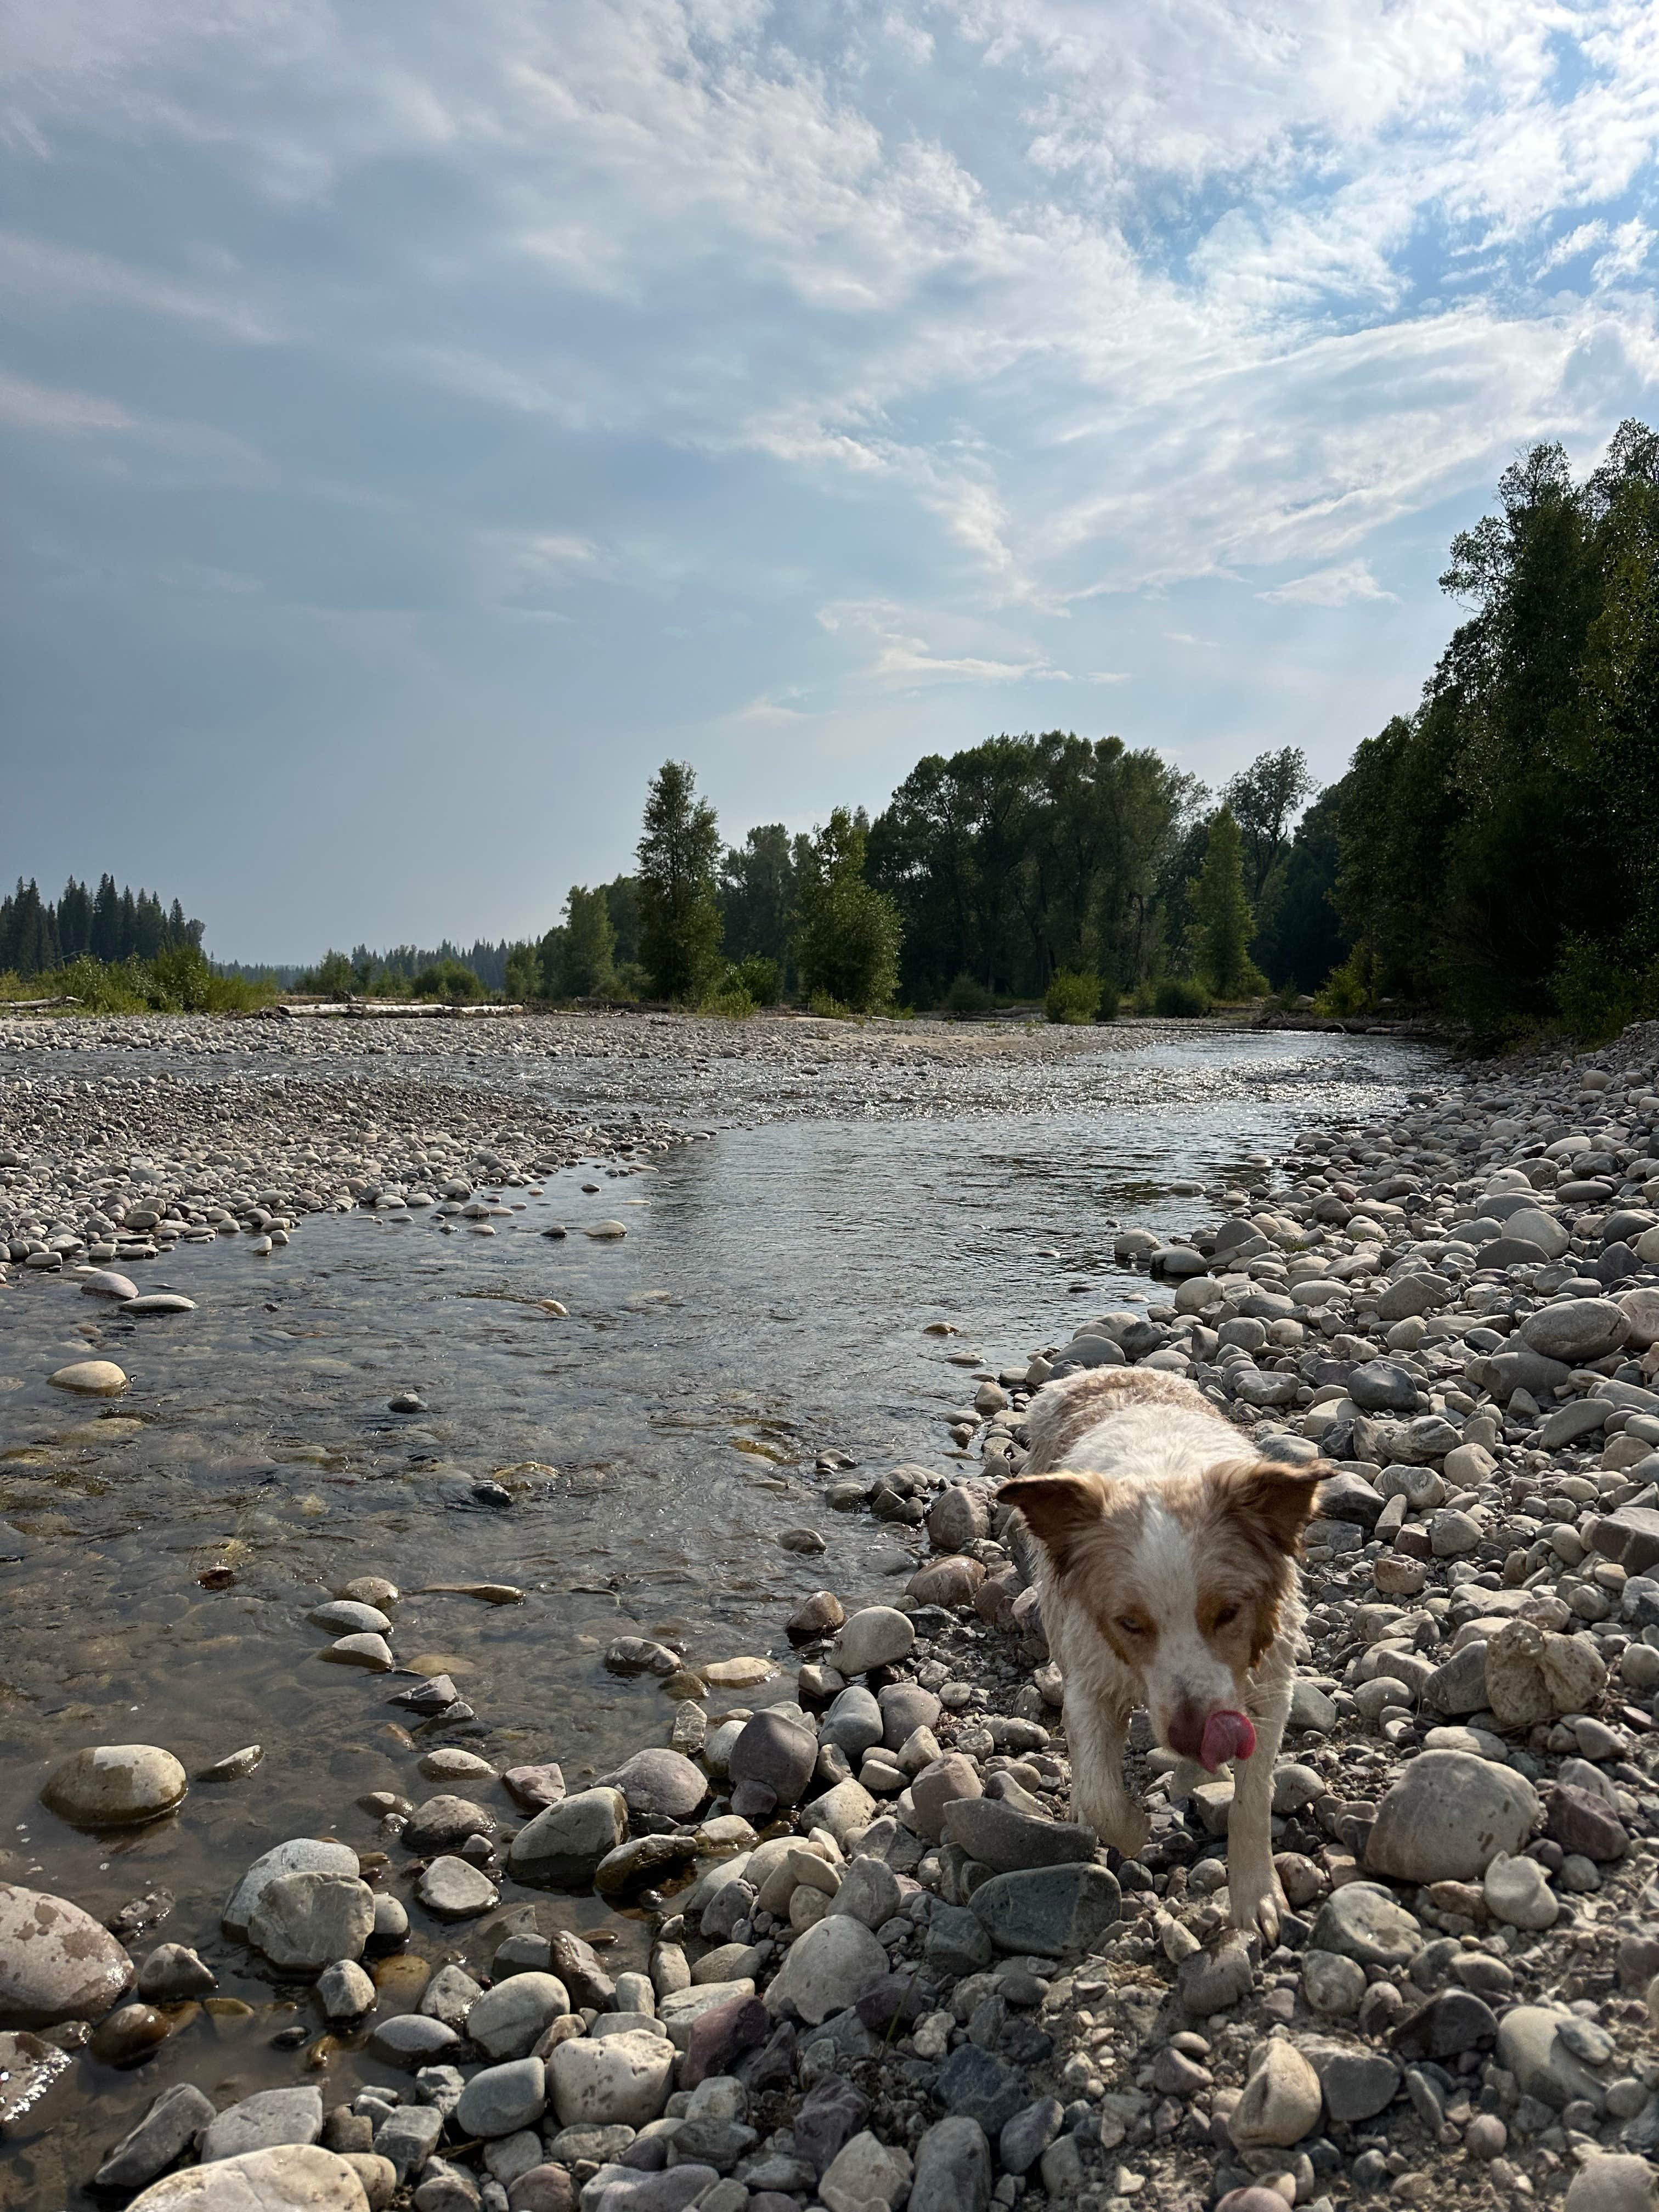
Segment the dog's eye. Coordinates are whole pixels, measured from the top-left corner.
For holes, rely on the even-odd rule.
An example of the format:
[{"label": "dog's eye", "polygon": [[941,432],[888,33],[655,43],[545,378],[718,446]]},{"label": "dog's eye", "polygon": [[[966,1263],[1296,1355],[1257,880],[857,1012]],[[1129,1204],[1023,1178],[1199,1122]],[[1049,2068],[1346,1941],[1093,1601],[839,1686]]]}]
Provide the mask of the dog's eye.
[{"label": "dog's eye", "polygon": [[1240,1607],[1235,1604],[1224,1607],[1216,1615],[1214,1625],[1217,1628],[1224,1628],[1232,1624],[1238,1617]]},{"label": "dog's eye", "polygon": [[1146,1633],[1146,1623],[1133,1617],[1119,1617],[1116,1624],[1121,1632],[1131,1637],[1139,1637]]}]

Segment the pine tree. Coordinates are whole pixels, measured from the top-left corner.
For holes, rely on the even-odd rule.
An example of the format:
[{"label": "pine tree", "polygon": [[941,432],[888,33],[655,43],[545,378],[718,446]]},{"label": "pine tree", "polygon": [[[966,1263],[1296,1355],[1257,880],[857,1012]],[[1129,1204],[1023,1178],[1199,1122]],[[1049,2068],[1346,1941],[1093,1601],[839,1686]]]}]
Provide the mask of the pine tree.
[{"label": "pine tree", "polygon": [[714,980],[721,945],[721,921],[717,900],[716,872],[720,854],[719,824],[713,806],[696,797],[695,773],[687,763],[667,762],[648,788],[641,836],[637,848],[641,959],[658,996],[675,1001],[696,1001]]}]

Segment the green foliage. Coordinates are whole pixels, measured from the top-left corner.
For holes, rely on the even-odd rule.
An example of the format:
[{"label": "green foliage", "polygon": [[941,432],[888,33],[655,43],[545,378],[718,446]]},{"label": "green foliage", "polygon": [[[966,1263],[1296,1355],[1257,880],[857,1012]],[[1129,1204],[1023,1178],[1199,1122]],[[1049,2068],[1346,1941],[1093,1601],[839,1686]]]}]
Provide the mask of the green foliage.
[{"label": "green foliage", "polygon": [[794,936],[799,924],[797,847],[805,840],[792,841],[783,823],[771,823],[750,830],[743,848],[727,849],[721,867],[719,894],[726,953],[739,963],[756,957],[771,960],[779,972],[779,990],[789,969]]},{"label": "green foliage", "polygon": [[1583,1046],[1593,1047],[1607,1042],[1632,1022],[1659,1018],[1659,957],[1632,932],[1613,944],[1577,936],[1566,939],[1551,979],[1552,995],[1565,1026]]},{"label": "green foliage", "polygon": [[904,929],[900,975],[904,994],[919,1004],[940,1005],[957,974],[975,975],[994,996],[1038,998],[1056,968],[1098,973],[1109,987],[1140,981],[1158,964],[1169,905],[1199,861],[1173,868],[1203,787],[1147,750],[1129,751],[1115,736],[1092,741],[1056,730],[1040,736],[1000,737],[951,757],[927,756],[902,783],[871,830],[869,878],[895,898]]},{"label": "green foliage", "polygon": [[781,999],[782,979],[778,961],[764,956],[752,956],[737,963],[731,972],[734,984],[744,992],[756,1006],[775,1006]]},{"label": "green foliage", "polygon": [[549,980],[549,995],[568,998],[608,995],[615,979],[616,935],[605,887],[592,890],[573,884],[567,896],[565,924],[557,936],[556,967]]},{"label": "green foliage", "polygon": [[1372,963],[1365,947],[1356,947],[1346,961],[1333,970],[1315,999],[1317,1011],[1327,1018],[1343,1018],[1373,1012],[1375,1001],[1372,986]]},{"label": "green foliage", "polygon": [[1253,906],[1261,906],[1273,872],[1287,849],[1291,824],[1316,788],[1302,750],[1287,746],[1276,752],[1264,752],[1226,784],[1222,796],[1240,831],[1246,895]]},{"label": "green foliage", "polygon": [[296,981],[296,989],[302,994],[343,1000],[360,989],[360,976],[349,956],[331,947],[314,969],[302,973]]},{"label": "green foliage", "polygon": [[812,995],[827,994],[858,1012],[877,1012],[890,1003],[896,991],[902,929],[896,901],[868,883],[864,876],[869,832],[864,816],[839,807],[802,853],[798,892],[801,926],[796,942],[796,957],[804,988]]},{"label": "green foliage", "polygon": [[41,899],[37,883],[18,880],[15,891],[0,902],[0,966],[25,980],[73,964],[84,954],[105,967],[135,960],[146,964],[163,951],[183,946],[200,950],[204,930],[201,921],[187,921],[176,898],[168,909],[148,890],[117,890],[112,876],[105,874],[95,894],[71,877],[56,906]]},{"label": "green foliage", "polygon": [[1166,976],[1157,983],[1152,994],[1152,1011],[1159,1017],[1184,1018],[1199,1018],[1208,1014],[1211,1009],[1211,996],[1204,985],[1194,978]]},{"label": "green foliage", "polygon": [[649,980],[642,965],[635,961],[619,963],[614,970],[611,994],[614,999],[629,1003],[637,1002],[645,997],[649,988]]},{"label": "green foliage", "polygon": [[669,761],[650,784],[637,854],[641,958],[658,997],[696,1004],[705,994],[719,962],[722,927],[715,886],[720,836],[714,808],[696,797],[695,774],[689,765]]},{"label": "green foliage", "polygon": [[1048,986],[1043,1001],[1046,1018],[1050,1024],[1081,1025],[1094,1023],[1101,1013],[1102,986],[1100,978],[1093,973],[1061,969],[1056,971]]},{"label": "green foliage", "polygon": [[452,957],[427,967],[413,981],[413,994],[416,999],[441,1000],[452,1003],[480,1002],[489,996],[487,987],[472,969]]},{"label": "green foliage", "polygon": [[1275,987],[1291,995],[1317,991],[1323,978],[1346,957],[1352,941],[1338,914],[1334,898],[1340,860],[1339,827],[1343,785],[1328,789],[1304,814],[1286,851],[1270,875],[1251,950]]},{"label": "green foliage", "polygon": [[736,971],[728,969],[726,980],[718,989],[703,1000],[697,1010],[701,1014],[736,1020],[750,1019],[757,1010],[756,1001],[736,979]]},{"label": "green foliage", "polygon": [[94,1013],[250,1012],[272,1000],[276,990],[271,982],[216,973],[197,945],[187,938],[162,951],[148,963],[132,957],[118,963],[103,963],[87,952],[69,962],[25,978],[13,971],[0,975],[0,1000],[67,997],[77,1001],[76,1011]]},{"label": "green foliage", "polygon": [[1248,956],[1253,919],[1243,877],[1243,847],[1239,825],[1229,805],[1225,804],[1211,817],[1203,867],[1188,896],[1194,915],[1192,943],[1197,965],[1216,996],[1226,1000],[1243,997],[1261,981]]},{"label": "green foliage", "polygon": [[1575,484],[1560,447],[1542,444],[1504,473],[1498,511],[1455,538],[1442,585],[1469,611],[1440,659],[1418,711],[1361,745],[1340,789],[1338,902],[1348,929],[1366,953],[1374,995],[1433,1003],[1492,1036],[1560,1018],[1582,1034],[1602,1030],[1629,996],[1616,970],[1644,976],[1659,949],[1659,439],[1642,423],[1625,422],[1589,479]]},{"label": "green foliage", "polygon": [[808,1001],[808,1012],[819,1018],[848,1020],[854,1018],[854,1010],[826,991],[818,990],[811,994]]},{"label": "green foliage", "polygon": [[510,1002],[519,1003],[537,999],[543,994],[543,981],[538,947],[532,944],[519,943],[511,948],[507,957],[505,970],[505,995]]},{"label": "green foliage", "polygon": [[957,1016],[974,1015],[991,1011],[995,1003],[992,994],[972,975],[962,971],[953,978],[941,1001],[943,1010]]}]

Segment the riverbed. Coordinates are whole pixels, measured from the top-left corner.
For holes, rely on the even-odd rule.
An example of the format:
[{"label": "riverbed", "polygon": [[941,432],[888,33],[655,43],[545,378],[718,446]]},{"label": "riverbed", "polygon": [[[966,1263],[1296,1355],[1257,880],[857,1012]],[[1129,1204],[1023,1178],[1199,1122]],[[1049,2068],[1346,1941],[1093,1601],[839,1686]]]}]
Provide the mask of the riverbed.
[{"label": "riverbed", "polygon": [[[287,1048],[287,1107],[301,1114],[307,1064],[346,1049],[368,1082],[380,1050],[400,1083],[472,1083],[563,1114],[672,1113],[708,1138],[661,1152],[653,1172],[617,1175],[609,1151],[499,1193],[489,1237],[434,1213],[318,1212],[259,1258],[240,1237],[181,1246],[145,1267],[142,1288],[179,1290],[197,1310],[143,1322],[112,1314],[69,1279],[16,1271],[0,1293],[0,1511],[25,1556],[0,1568],[8,1638],[0,1663],[0,1873],[108,1913],[161,1888],[176,1899],[154,1940],[196,1943],[246,2014],[198,2014],[139,2075],[95,2069],[100,2130],[112,2139],[186,2059],[185,2038],[212,2038],[240,2094],[293,2073],[270,2038],[299,2015],[216,1928],[224,1892],[256,1852],[284,1836],[334,1832],[366,1848],[374,1825],[354,1804],[371,1789],[426,1794],[386,1698],[398,1681],[323,1663],[307,1608],[356,1575],[385,1574],[402,1588],[395,1644],[400,1666],[449,1672],[479,1717],[474,1744],[499,1765],[556,1759],[574,1787],[665,1733],[670,1708],[655,1683],[608,1675],[600,1655],[618,1634],[670,1639],[695,1662],[770,1650],[789,1605],[821,1585],[862,1598],[915,1564],[908,1533],[825,1505],[836,1466],[950,1465],[949,1415],[971,1403],[976,1376],[1066,1337],[1089,1314],[1146,1298],[1148,1284],[1112,1263],[1120,1224],[1184,1230],[1222,1188],[1273,1188],[1273,1163],[1301,1127],[1384,1121],[1439,1065],[1431,1050],[1382,1040],[1155,1030],[969,1053],[909,1036],[859,1093],[859,1062],[783,1025],[789,1066],[738,1028],[655,1059],[645,1029],[562,1032],[557,1057],[513,1042]],[[194,1788],[176,1816],[120,1840],[76,1834],[35,1801],[49,1769],[82,1742],[166,1744],[191,1771],[254,1742],[265,1755],[245,1781]],[[210,1045],[125,1044],[106,1023],[82,1040],[8,1051],[0,1133],[64,1086],[145,1082],[180,1100],[195,1086],[268,1076],[283,1044],[224,1028]],[[13,2158],[27,2203],[92,2203],[62,2130]],[[112,1404],[70,1401],[45,1377],[90,1349],[125,1368],[132,1387]],[[511,1583],[524,1601],[499,1607],[428,1584]],[[628,1929],[590,1898],[568,1903],[569,1923]],[[374,2062],[342,2051],[343,2079],[374,2078]],[[785,1550],[778,1537],[807,1528],[823,1552]],[[623,1239],[583,1235],[604,1216],[623,1222]],[[422,1947],[441,1958],[453,1938],[432,1923]],[[712,1708],[765,1700],[764,1689],[717,1696]]]}]

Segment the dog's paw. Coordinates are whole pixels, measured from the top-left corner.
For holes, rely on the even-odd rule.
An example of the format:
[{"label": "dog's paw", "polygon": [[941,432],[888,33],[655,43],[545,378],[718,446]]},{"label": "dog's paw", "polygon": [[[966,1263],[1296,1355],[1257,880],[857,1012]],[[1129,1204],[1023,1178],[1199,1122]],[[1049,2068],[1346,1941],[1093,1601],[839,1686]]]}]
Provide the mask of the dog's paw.
[{"label": "dog's paw", "polygon": [[1137,1859],[1152,1836],[1152,1823],[1147,1814],[1132,1801],[1126,1799],[1115,1805],[1102,1808],[1090,1821],[1102,1842],[1116,1850],[1122,1859]]},{"label": "dog's paw", "polygon": [[1230,1879],[1231,1918],[1235,1928],[1243,1936],[1259,1936],[1264,1953],[1278,1948],[1281,1931],[1281,1912],[1288,1908],[1276,1875],[1270,1874],[1265,1881],[1242,1875]]}]

